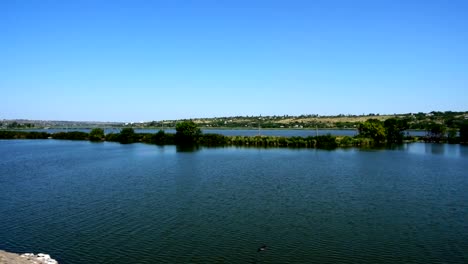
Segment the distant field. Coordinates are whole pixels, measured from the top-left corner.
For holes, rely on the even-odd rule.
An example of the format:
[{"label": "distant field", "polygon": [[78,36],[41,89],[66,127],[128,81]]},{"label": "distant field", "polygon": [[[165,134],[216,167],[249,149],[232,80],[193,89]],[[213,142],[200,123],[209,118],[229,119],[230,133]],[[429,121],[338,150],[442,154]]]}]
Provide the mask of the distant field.
[{"label": "distant field", "polygon": [[217,127],[223,126],[232,127],[230,124],[237,124],[241,127],[250,126],[255,126],[260,123],[261,125],[265,123],[272,123],[280,125],[284,125],[286,127],[291,126],[295,124],[312,124],[316,123],[327,124],[327,127],[333,127],[337,123],[356,123],[363,122],[371,118],[374,118],[383,121],[389,118],[400,117],[399,115],[376,115],[374,116],[342,116],[306,117],[299,116],[285,117],[263,117],[247,118],[243,117],[219,118],[215,118],[193,119],[194,122],[201,126],[205,127],[209,127],[216,124]]},{"label": "distant field", "polygon": [[396,117],[393,115],[381,115],[377,116],[354,116],[346,117],[348,116],[338,117],[323,117],[301,118],[291,118],[283,119],[276,122],[281,123],[287,124],[297,122],[305,122],[303,123],[316,122],[332,123],[343,122],[363,122],[371,118],[378,119],[382,121],[383,121],[389,118]]}]

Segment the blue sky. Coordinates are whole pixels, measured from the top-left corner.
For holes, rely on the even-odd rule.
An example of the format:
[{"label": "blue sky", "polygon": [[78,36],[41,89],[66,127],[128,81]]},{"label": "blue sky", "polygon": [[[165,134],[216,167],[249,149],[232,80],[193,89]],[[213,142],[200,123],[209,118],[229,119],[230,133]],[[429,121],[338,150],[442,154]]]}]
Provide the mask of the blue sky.
[{"label": "blue sky", "polygon": [[395,113],[442,111],[468,111],[468,1],[355,0],[305,1],[287,0],[179,1],[175,0],[147,1],[90,1],[0,0],[0,86],[1,92],[0,119],[24,118],[29,119],[119,121],[134,121],[246,115],[267,115]]}]

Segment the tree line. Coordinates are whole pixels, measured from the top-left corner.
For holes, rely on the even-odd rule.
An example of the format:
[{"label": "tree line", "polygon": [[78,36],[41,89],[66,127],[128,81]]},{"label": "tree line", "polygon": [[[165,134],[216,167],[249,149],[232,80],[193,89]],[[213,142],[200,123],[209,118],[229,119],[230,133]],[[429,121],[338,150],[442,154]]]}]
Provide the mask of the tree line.
[{"label": "tree line", "polygon": [[448,129],[444,124],[434,123],[427,129],[426,136],[419,138],[405,134],[409,126],[407,121],[403,119],[392,118],[382,121],[372,118],[358,124],[359,134],[353,137],[328,135],[303,137],[259,136],[227,136],[209,133],[204,134],[198,126],[192,121],[179,122],[176,126],[176,133],[170,133],[160,130],[156,133],[135,133],[134,128],[124,128],[118,133],[105,134],[102,128],[93,128],[90,133],[76,131],[55,133],[51,134],[43,132],[9,131],[0,131],[0,139],[45,139],[49,138],[67,140],[87,140],[95,142],[107,141],[128,144],[138,142],[160,145],[173,145],[188,146],[192,145],[209,146],[235,146],[258,147],[282,147],[315,148],[331,149],[339,147],[368,147],[386,144],[400,144],[405,141],[412,141],[421,140],[428,142],[468,143],[468,122],[461,124],[459,130]]},{"label": "tree line", "polygon": [[[425,130],[429,128],[432,123],[439,123],[444,125],[448,128],[459,129],[460,125],[466,121],[468,117],[468,112],[461,112],[447,111],[443,112],[437,111],[433,111],[428,113],[423,112],[386,115],[373,114],[351,115],[321,116],[317,115],[307,115],[291,116],[287,115],[279,116],[243,116],[223,117],[205,118],[195,119],[194,121],[201,126],[213,128],[255,128],[259,127],[276,129],[287,128],[321,128],[328,129],[332,128],[345,129],[354,129],[361,123],[362,117],[366,117],[370,119],[378,119],[382,121],[393,118],[406,120],[409,129],[418,130]],[[136,123],[128,124],[129,126],[141,128],[170,127],[175,127],[177,120],[166,120],[162,121],[154,121],[142,123]]]},{"label": "tree line", "polygon": [[[398,144],[402,143],[404,139],[411,139],[411,137],[405,135],[405,131],[410,128],[408,121],[404,119],[391,118],[384,121],[383,122],[377,119],[369,119],[366,121],[359,124],[358,127],[359,134],[357,137],[372,139],[375,144],[387,143],[388,144]],[[433,142],[440,143],[444,142],[451,143],[468,143],[468,120],[457,124],[458,129],[453,127],[449,128],[444,123],[432,122],[428,123],[425,127],[426,135],[420,139],[426,142]]]}]

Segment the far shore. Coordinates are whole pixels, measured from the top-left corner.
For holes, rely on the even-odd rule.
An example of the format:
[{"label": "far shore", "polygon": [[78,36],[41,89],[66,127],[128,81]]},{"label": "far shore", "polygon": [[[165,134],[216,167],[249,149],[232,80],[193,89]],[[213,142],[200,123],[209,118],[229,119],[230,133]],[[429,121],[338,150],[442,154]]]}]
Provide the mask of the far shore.
[{"label": "far shore", "polygon": [[[13,128],[15,129],[7,128],[0,128],[0,130],[5,131],[21,131],[40,130],[63,129],[63,130],[84,129],[92,129],[97,127],[49,127],[47,128],[41,127],[37,128]],[[335,130],[350,131],[357,130],[357,128],[343,128],[333,127],[331,128],[259,128],[262,130],[308,130],[312,131],[319,130]],[[258,131],[259,129],[254,127],[200,127],[200,129],[205,130],[247,130]],[[129,127],[131,128],[141,130],[175,130],[175,127],[146,127],[142,128],[138,127]],[[103,126],[98,128],[107,129],[122,129],[128,127],[107,127]],[[409,129],[406,131],[427,131],[424,129]]]}]

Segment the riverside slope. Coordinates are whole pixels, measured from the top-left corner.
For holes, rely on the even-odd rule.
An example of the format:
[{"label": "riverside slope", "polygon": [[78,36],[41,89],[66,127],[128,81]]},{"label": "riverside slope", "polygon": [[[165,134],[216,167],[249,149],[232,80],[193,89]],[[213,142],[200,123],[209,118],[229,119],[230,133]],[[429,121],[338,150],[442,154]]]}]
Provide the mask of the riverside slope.
[{"label": "riverside slope", "polygon": [[36,255],[36,254],[29,253],[21,254],[11,253],[1,250],[0,251],[0,264],[58,264],[58,262],[57,261],[53,259],[47,254],[40,253]]}]

